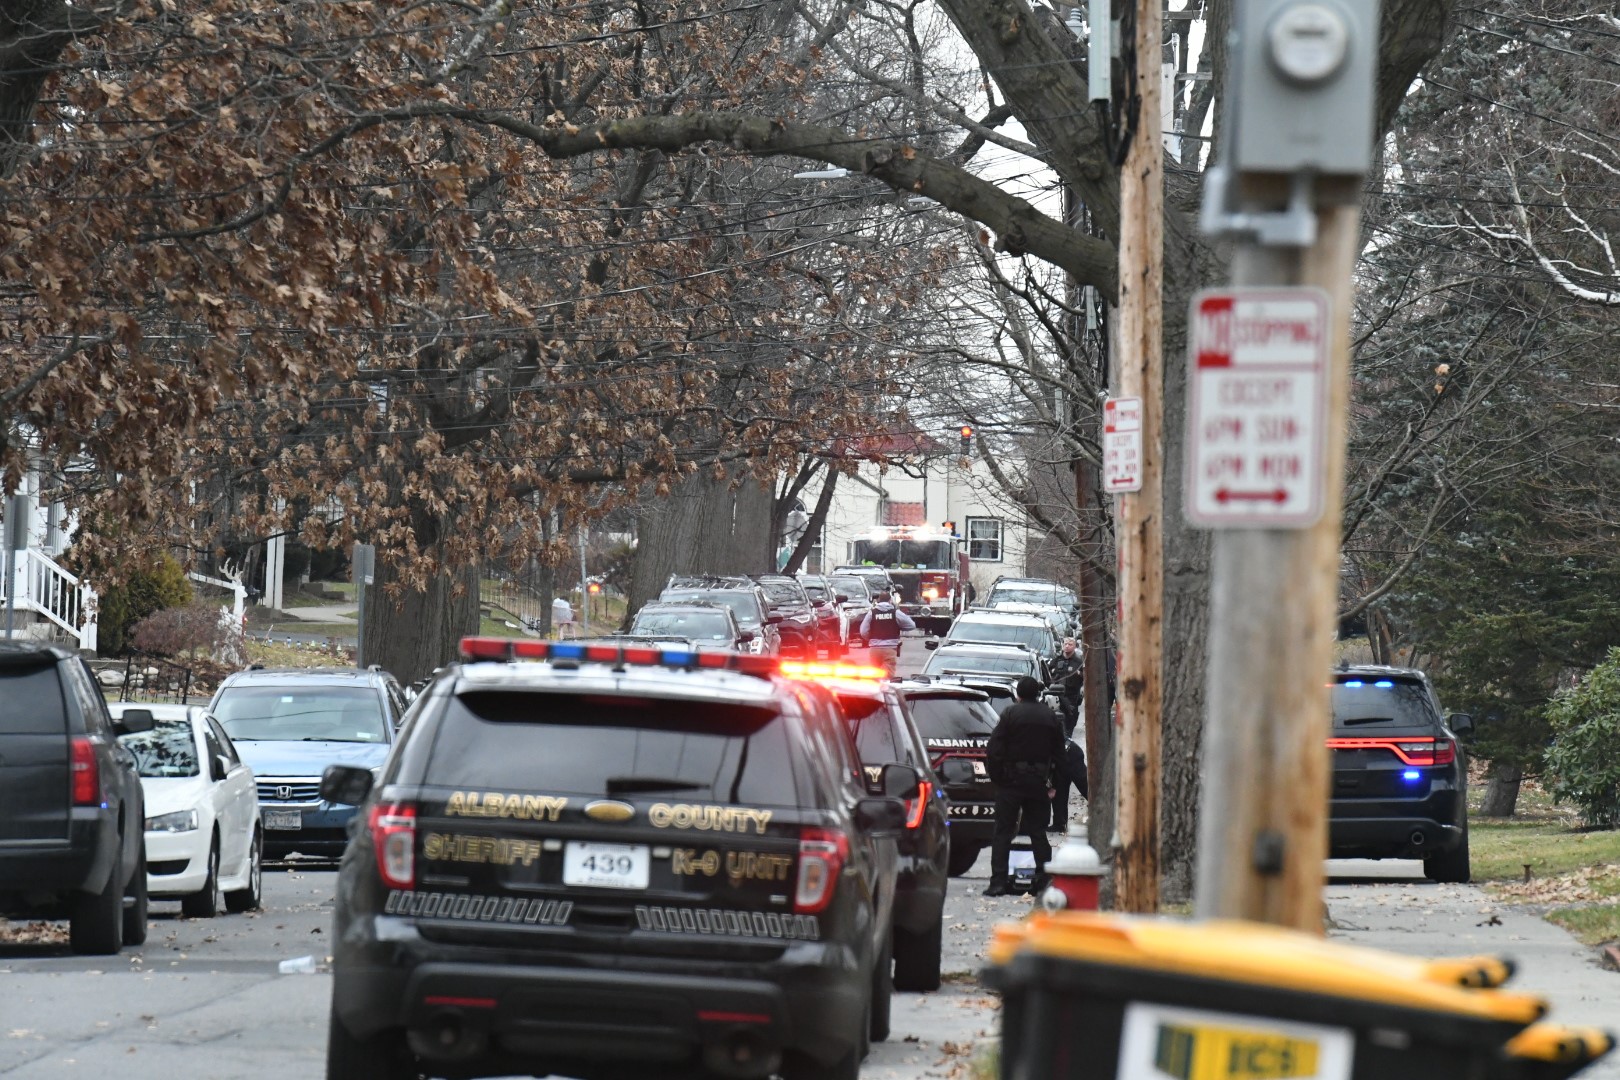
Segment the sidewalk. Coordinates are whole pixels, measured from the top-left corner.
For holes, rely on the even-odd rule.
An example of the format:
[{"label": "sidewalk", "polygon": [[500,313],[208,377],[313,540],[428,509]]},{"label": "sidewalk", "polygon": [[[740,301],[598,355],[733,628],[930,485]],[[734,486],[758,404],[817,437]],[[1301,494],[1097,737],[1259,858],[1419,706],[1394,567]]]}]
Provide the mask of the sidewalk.
[{"label": "sidewalk", "polygon": [[[1419,879],[1407,880],[1402,863],[1390,863],[1372,872],[1379,874],[1378,883],[1335,879],[1325,890],[1331,937],[1372,947],[1418,956],[1494,955],[1514,959],[1519,970],[1507,988],[1539,993],[1550,1001],[1549,1020],[1563,1024],[1620,1030],[1620,974],[1599,968],[1595,950],[1582,945],[1562,929],[1538,917],[1535,909],[1499,903],[1474,886],[1436,885]],[[1620,1080],[1619,1050],[1577,1076],[1582,1080]],[[1339,866],[1378,866],[1345,862]]]},{"label": "sidewalk", "polygon": [[323,623],[352,623],[356,621],[350,614],[356,610],[356,602],[350,602],[328,605],[297,607],[283,609],[283,613],[291,619],[308,622]]}]

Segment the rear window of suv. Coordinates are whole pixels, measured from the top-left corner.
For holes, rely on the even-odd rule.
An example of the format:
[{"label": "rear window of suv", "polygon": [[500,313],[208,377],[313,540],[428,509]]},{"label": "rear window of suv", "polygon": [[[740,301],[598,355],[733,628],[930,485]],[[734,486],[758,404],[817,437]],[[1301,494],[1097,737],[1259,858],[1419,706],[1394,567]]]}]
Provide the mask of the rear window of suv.
[{"label": "rear window of suv", "polygon": [[909,698],[910,710],[921,734],[928,740],[958,739],[989,735],[993,731],[998,717],[987,701],[982,700],[936,696],[917,696]]},{"label": "rear window of suv", "polygon": [[1381,728],[1412,727],[1424,728],[1434,726],[1439,720],[1426,687],[1421,683],[1409,680],[1371,678],[1338,680],[1331,689],[1333,723],[1336,728],[1360,730],[1377,730]]},{"label": "rear window of suv", "polygon": [[1050,632],[1047,628],[1039,625],[1006,623],[982,621],[965,618],[959,618],[951,630],[948,640],[1014,644],[1022,644],[1038,650],[1045,647]]},{"label": "rear window of suv", "polygon": [[757,594],[736,590],[667,589],[661,595],[659,600],[669,602],[703,602],[723,604],[731,609],[739,625],[744,628],[758,628],[764,621],[764,614],[761,610]]},{"label": "rear window of suv", "polygon": [[65,708],[55,663],[48,661],[41,666],[0,666],[0,735],[64,734],[66,730]]},{"label": "rear window of suv", "polygon": [[789,741],[784,722],[775,708],[703,701],[512,690],[473,690],[450,697],[436,737],[426,779],[434,785],[504,788],[595,796],[671,795],[720,803],[777,806],[799,806]]}]

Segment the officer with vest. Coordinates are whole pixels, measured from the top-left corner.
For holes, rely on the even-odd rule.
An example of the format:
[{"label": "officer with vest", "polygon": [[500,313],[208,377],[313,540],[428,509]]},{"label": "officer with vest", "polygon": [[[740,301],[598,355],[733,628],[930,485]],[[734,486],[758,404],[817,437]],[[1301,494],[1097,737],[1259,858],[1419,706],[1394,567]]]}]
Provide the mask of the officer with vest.
[{"label": "officer with vest", "polygon": [[983,895],[1004,896],[1012,894],[1010,867],[1011,841],[1019,832],[1029,836],[1036,863],[1035,894],[1040,895],[1046,885],[1045,865],[1052,856],[1045,829],[1051,812],[1050,793],[1052,776],[1062,761],[1066,739],[1060,717],[1039,700],[1043,686],[1028,676],[1019,679],[1015,689],[1016,702],[1004,712],[990,737],[986,757],[987,771],[997,786],[990,883]]},{"label": "officer with vest", "polygon": [[891,602],[887,591],[880,591],[876,595],[874,604],[862,621],[860,628],[860,636],[866,643],[872,661],[883,666],[892,673],[896,666],[901,643],[901,631],[916,629],[914,621]]}]

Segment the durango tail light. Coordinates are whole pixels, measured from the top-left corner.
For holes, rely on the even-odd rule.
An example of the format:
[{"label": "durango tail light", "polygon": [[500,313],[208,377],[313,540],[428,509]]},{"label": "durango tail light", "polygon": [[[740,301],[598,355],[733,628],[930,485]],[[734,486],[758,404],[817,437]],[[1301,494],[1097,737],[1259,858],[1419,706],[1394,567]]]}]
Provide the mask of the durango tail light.
[{"label": "durango tail light", "polygon": [[74,736],[71,741],[71,786],[72,806],[99,806],[102,801],[98,762],[93,744],[89,738],[84,736]]},{"label": "durango tail light", "polygon": [[1452,764],[1456,760],[1455,745],[1449,738],[1435,738],[1370,737],[1366,738],[1334,738],[1327,741],[1329,749],[1351,750],[1358,749],[1382,749],[1390,751],[1405,764],[1411,766],[1438,766]]},{"label": "durango tail light", "polygon": [[907,801],[907,814],[906,829],[911,830],[919,828],[922,823],[929,800],[934,796],[934,784],[927,780],[921,780],[916,797]]},{"label": "durango tail light", "polygon": [[416,809],[413,805],[397,803],[381,803],[372,807],[369,817],[369,828],[376,855],[379,872],[384,884],[391,888],[414,889],[414,854],[416,834]]},{"label": "durango tail light", "polygon": [[801,914],[814,914],[823,911],[830,903],[835,891],[838,876],[848,856],[848,838],[842,831],[808,826],[801,830],[799,863],[794,905],[795,912]]}]

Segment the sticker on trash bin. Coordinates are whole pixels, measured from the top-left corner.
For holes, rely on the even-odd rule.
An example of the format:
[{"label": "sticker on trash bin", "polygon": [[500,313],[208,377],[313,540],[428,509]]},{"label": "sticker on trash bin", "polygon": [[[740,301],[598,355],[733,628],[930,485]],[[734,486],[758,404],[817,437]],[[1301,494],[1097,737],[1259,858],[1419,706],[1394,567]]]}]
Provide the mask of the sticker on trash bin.
[{"label": "sticker on trash bin", "polygon": [[1126,1008],[1116,1080],[1349,1080],[1354,1040],[1350,1030],[1133,1002]]}]

